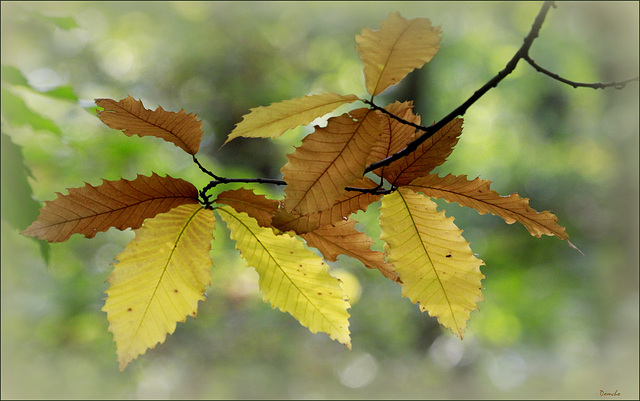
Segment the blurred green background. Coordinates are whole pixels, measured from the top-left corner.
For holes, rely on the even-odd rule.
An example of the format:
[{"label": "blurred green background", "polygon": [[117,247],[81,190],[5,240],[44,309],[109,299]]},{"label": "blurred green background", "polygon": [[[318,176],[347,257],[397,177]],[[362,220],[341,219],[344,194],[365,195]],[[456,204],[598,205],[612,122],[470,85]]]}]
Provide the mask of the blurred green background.
[{"label": "blurred green background", "polygon": [[[399,11],[405,18],[426,17],[443,28],[441,50],[429,64],[380,97],[379,102],[414,99],[424,122],[440,119],[504,67],[520,45],[542,3],[392,2],[2,2],[2,398],[281,398],[494,398],[601,398],[601,392],[619,392],[619,398],[638,399],[638,83],[621,90],[574,89],[543,76],[524,64],[471,108],[465,117],[465,131],[450,159],[436,171],[489,179],[503,196],[518,191],[537,210],[552,210],[585,256],[555,238],[533,238],[521,225],[507,225],[497,217],[442,203],[484,262],[484,300],[473,314],[462,342],[401,296],[399,287],[345,256],[332,265],[355,278],[362,293],[351,309],[352,352],[323,334],[312,334],[289,316],[265,304],[257,290],[257,274],[240,259],[222,221],[217,224],[213,252],[213,283],[195,321],[189,317],[166,341],[118,372],[114,345],[102,307],[111,263],[134,234],[111,229],[89,240],[76,235],[64,243],[46,246],[17,233],[36,218],[41,203],[66,189],[154,172],[186,179],[201,187],[208,181],[183,151],[156,138],[128,137],[99,123],[92,99],[139,97],[147,108],[194,112],[203,120],[205,133],[198,159],[217,174],[229,177],[281,177],[279,170],[309,128],[293,130],[275,141],[238,139],[219,149],[228,134],[251,108],[309,94],[330,91],[365,96],[361,66],[353,37],[366,27],[377,29],[390,12]],[[638,75],[638,3],[560,3],[551,10],[530,55],[544,67],[579,82],[606,82]],[[364,230],[376,237],[377,207],[358,215]],[[282,189],[253,185],[255,190],[278,198]]]}]

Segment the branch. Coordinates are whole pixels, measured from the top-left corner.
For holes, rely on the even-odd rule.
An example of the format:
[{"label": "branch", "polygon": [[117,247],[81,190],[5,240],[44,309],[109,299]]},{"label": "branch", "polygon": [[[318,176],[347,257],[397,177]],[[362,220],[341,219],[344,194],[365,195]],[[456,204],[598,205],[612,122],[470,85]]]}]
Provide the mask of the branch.
[{"label": "branch", "polygon": [[371,194],[378,195],[383,195],[388,194],[394,192],[397,188],[387,189],[380,187],[382,186],[378,186],[375,188],[361,188],[346,186],[345,190],[354,192],[358,192]]},{"label": "branch", "polygon": [[[423,143],[448,123],[458,116],[463,116],[471,105],[472,105],[491,89],[495,87],[507,76],[515,69],[519,61],[528,56],[528,52],[534,40],[538,37],[541,27],[550,8],[555,7],[555,3],[551,1],[547,1],[543,5],[535,20],[529,33],[525,38],[523,44],[507,64],[505,68],[479,89],[469,98],[465,102],[455,109],[441,120],[427,127],[417,128],[425,132],[415,140],[409,143],[406,148],[382,160],[371,164],[365,169],[365,173],[375,170],[381,167],[387,166],[396,160],[406,156],[417,149],[419,145]],[[381,110],[378,106],[374,108]]]},{"label": "branch", "polygon": [[616,82],[602,83],[582,83],[569,80],[562,77],[540,66],[527,54],[524,58],[535,70],[544,74],[556,80],[569,85],[575,88],[583,87],[588,88],[599,89],[603,89],[612,87],[616,89],[623,89],[629,82],[639,81],[639,76],[625,80]]},{"label": "branch", "polygon": [[212,209],[212,203],[210,199],[210,195],[207,195],[207,192],[212,189],[221,184],[236,183],[258,183],[263,184],[286,185],[285,181],[277,179],[263,178],[230,178],[220,177],[204,167],[197,159],[194,154],[193,160],[203,172],[215,179],[211,181],[199,192],[199,196],[202,198],[202,202],[205,206],[205,208]]},{"label": "branch", "polygon": [[287,185],[285,181],[277,179],[263,178],[231,178],[219,177],[211,182],[203,189],[204,193],[218,185],[222,184],[235,183],[255,183],[264,184],[283,185]]},{"label": "branch", "polygon": [[263,178],[226,178],[213,175],[217,178],[214,180],[209,182],[199,193],[203,200],[203,202],[206,208],[211,208],[212,203],[210,199],[210,195],[205,194],[210,190],[221,184],[236,183],[255,183],[264,184],[283,185],[287,185],[285,181],[277,179]]},{"label": "branch", "polygon": [[193,160],[197,165],[200,169],[201,171],[215,179],[220,179],[220,177],[219,177],[201,165],[201,164],[198,160],[194,154],[193,156]]}]

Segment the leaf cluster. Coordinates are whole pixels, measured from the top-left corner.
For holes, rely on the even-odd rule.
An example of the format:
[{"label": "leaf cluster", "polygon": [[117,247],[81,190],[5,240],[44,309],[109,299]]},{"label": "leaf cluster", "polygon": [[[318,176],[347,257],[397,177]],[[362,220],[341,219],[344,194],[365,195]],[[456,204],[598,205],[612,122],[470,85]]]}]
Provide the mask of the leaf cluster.
[{"label": "leaf cluster", "polygon": [[[349,297],[327,263],[347,254],[402,287],[402,294],[462,339],[471,313],[482,299],[482,260],[478,259],[451,218],[436,209],[435,198],[502,217],[507,224],[519,222],[534,236],[550,235],[568,241],[568,236],[551,212],[538,212],[516,193],[505,197],[490,189],[490,181],[461,176],[432,174],[433,169],[444,163],[458,142],[463,130],[463,119],[455,118],[424,139],[425,131],[411,101],[391,103],[382,108],[374,104],[375,97],[430,61],[439,50],[440,30],[425,18],[406,19],[393,12],[377,31],[365,29],[355,37],[370,100],[351,94],[326,93],[287,100],[251,110],[228,136],[227,143],[237,137],[275,138],[294,128],[308,124],[344,105],[365,104],[330,119],[324,127],[317,126],[289,156],[281,170],[283,179],[230,179],[211,173],[196,158],[203,135],[201,121],[184,111],[149,110],[131,96],[121,100],[96,99],[100,121],[128,135],[160,137],[185,151],[212,181],[201,190],[185,180],[156,174],[75,188],[44,204],[37,219],[22,234],[54,242],[66,241],[74,233],[90,238],[110,228],[134,229],[135,237],[115,261],[104,308],[117,348],[120,370],[175,331],[176,323],[197,315],[197,302],[205,299],[205,289],[211,282],[211,244],[215,222],[222,218],[244,261],[258,272],[260,291],[272,307],[287,312],[312,332],[323,332],[350,348],[349,321]],[[365,209],[381,200],[379,223],[385,252],[372,250],[373,240],[356,229],[352,214]],[[213,187],[232,182],[286,185],[283,199],[270,199],[245,188],[209,195]],[[418,144],[411,152],[404,152],[409,144]]]}]

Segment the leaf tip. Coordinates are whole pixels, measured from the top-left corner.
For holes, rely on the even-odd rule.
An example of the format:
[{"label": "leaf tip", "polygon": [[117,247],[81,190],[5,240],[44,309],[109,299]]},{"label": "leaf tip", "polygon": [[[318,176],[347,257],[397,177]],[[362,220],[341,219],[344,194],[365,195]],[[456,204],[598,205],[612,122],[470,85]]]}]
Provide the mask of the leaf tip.
[{"label": "leaf tip", "polygon": [[576,250],[581,254],[583,255],[581,256],[586,256],[581,250],[567,239],[567,242],[570,247]]}]

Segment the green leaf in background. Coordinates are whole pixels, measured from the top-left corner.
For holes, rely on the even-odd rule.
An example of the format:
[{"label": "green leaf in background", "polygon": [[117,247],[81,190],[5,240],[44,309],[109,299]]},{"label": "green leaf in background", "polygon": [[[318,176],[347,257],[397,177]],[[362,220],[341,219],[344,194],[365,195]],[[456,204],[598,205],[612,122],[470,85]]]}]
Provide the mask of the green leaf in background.
[{"label": "green leaf in background", "polygon": [[29,84],[28,80],[18,68],[12,66],[2,65],[1,69],[2,79],[3,83],[8,83],[12,85],[25,87],[34,91],[35,92],[52,98],[77,102],[78,98],[73,89],[70,85],[61,86],[45,91],[40,91]]},{"label": "green leaf in background", "polygon": [[[40,204],[32,198],[32,190],[27,180],[27,176],[31,176],[31,172],[24,162],[21,147],[13,143],[10,137],[2,131],[1,136],[1,211],[2,219],[6,220],[10,225],[20,231],[24,230],[39,214]],[[49,261],[49,244],[45,241],[34,239],[39,244],[41,253],[47,265]]]},{"label": "green leaf in background", "polygon": [[48,22],[56,26],[61,29],[66,30],[70,30],[79,27],[74,17],[63,17],[47,16],[40,14],[33,13],[33,16],[40,20],[44,22]]},{"label": "green leaf in background", "polygon": [[71,86],[60,86],[55,88],[41,93],[44,95],[54,98],[64,100],[74,101],[74,102],[78,101],[78,98]]},{"label": "green leaf in background", "polygon": [[2,65],[1,68],[1,73],[2,81],[8,83],[12,85],[30,87],[27,79],[18,68],[12,66]]},{"label": "green leaf in background", "polygon": [[2,115],[11,126],[16,127],[30,126],[36,130],[47,130],[62,136],[61,130],[54,122],[31,110],[21,98],[2,88],[1,95],[1,103]]}]

